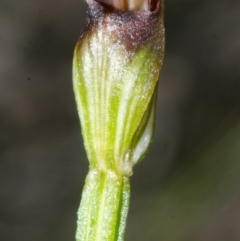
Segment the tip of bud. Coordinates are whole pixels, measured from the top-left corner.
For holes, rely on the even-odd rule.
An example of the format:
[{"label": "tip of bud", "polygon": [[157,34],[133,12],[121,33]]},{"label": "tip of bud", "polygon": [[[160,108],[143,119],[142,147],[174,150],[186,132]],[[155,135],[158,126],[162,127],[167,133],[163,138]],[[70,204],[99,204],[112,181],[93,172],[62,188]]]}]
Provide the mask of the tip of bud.
[{"label": "tip of bud", "polygon": [[159,2],[162,0],[97,0],[95,1],[101,4],[101,5],[110,11],[143,11],[141,10],[148,11],[152,11],[150,12],[156,11],[159,5]]}]

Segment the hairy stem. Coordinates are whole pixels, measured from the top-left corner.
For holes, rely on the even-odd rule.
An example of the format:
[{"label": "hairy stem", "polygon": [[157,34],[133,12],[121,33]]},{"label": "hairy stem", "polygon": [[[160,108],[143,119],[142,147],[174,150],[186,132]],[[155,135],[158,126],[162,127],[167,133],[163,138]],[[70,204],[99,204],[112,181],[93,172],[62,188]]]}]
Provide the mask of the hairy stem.
[{"label": "hairy stem", "polygon": [[130,188],[129,178],[115,173],[111,171],[106,171],[90,170],[87,176],[78,213],[78,217],[76,239],[78,241],[101,241],[105,240],[110,241],[123,241],[129,204]]}]

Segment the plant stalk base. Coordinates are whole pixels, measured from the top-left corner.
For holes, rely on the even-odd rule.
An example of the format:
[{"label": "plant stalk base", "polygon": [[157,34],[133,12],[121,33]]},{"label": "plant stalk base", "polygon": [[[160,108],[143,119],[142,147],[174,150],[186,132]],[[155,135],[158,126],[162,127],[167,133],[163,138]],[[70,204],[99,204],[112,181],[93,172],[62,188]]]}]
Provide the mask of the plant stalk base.
[{"label": "plant stalk base", "polygon": [[129,178],[124,176],[120,176],[112,171],[102,172],[94,170],[90,170],[86,178],[85,184],[80,205],[78,212],[77,230],[76,237],[76,241],[123,241],[128,211],[130,192],[130,187]]}]

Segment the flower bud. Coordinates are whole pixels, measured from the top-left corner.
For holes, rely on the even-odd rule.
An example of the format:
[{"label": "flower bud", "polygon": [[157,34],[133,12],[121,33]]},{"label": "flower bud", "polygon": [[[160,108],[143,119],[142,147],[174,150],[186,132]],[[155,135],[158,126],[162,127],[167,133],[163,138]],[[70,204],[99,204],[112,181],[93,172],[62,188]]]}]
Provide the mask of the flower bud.
[{"label": "flower bud", "polygon": [[164,51],[163,1],[155,2],[147,7],[139,8],[135,6],[133,7],[142,11],[129,11],[132,7],[117,7],[109,4],[110,0],[99,2],[88,0],[88,19],[87,24],[79,39],[74,53],[73,76],[74,88],[84,142],[91,168],[103,171],[110,170],[121,175],[131,176],[133,166],[141,159],[147,150],[152,138],[154,122],[157,83],[163,59]]}]

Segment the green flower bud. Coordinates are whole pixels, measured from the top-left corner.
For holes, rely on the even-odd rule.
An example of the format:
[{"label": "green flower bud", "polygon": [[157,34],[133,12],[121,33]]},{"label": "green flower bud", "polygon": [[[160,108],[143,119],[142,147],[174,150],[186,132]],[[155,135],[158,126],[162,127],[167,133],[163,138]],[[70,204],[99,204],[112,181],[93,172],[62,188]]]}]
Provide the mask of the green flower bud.
[{"label": "green flower bud", "polygon": [[157,83],[163,59],[164,47],[163,2],[156,2],[154,11],[115,11],[107,2],[101,3],[88,0],[88,19],[87,24],[77,44],[74,55],[73,76],[74,88],[84,142],[90,164],[90,168],[102,171],[110,170],[120,175],[129,176],[132,172],[132,168],[143,156],[147,150],[152,138],[154,122]]}]

